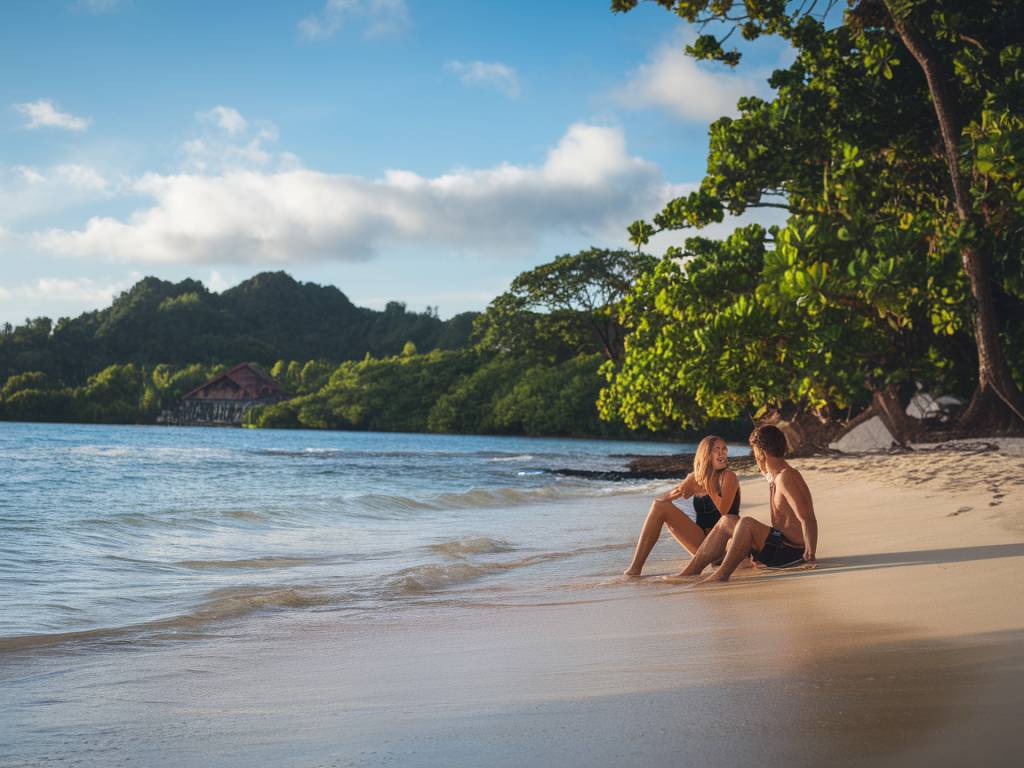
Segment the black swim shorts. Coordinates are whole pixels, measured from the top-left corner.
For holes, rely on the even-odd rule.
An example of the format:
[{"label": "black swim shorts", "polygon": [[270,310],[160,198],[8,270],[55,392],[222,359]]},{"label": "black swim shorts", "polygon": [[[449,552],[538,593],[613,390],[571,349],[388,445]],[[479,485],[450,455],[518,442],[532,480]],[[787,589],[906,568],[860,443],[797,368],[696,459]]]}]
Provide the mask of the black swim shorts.
[{"label": "black swim shorts", "polygon": [[756,561],[770,568],[782,568],[799,564],[803,562],[803,555],[804,549],[800,547],[794,547],[786,542],[782,533],[779,529],[772,528],[762,549],[751,553],[751,557]]}]

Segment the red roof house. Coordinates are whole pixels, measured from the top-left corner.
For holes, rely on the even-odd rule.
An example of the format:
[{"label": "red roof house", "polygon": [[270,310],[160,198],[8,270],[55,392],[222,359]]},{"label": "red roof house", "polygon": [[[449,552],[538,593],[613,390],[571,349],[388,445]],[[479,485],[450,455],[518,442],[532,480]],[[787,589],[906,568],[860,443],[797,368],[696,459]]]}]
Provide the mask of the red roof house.
[{"label": "red roof house", "polygon": [[250,363],[241,363],[216,376],[183,396],[182,400],[216,400],[266,402],[276,402],[290,397],[280,384],[260,368]]}]

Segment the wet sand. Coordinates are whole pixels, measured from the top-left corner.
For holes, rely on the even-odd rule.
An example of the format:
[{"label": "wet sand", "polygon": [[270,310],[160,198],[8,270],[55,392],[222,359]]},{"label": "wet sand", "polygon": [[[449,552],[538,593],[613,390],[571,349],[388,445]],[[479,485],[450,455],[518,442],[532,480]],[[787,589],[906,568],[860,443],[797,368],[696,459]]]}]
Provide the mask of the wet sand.
[{"label": "wet sand", "polygon": [[[1024,457],[965,448],[888,456],[795,461],[814,491],[821,532],[817,569],[789,572],[742,572],[727,585],[700,588],[664,583],[656,576],[677,571],[685,561],[672,541],[660,542],[643,579],[616,577],[628,559],[629,542],[574,584],[558,584],[515,601],[456,600],[420,609],[351,620],[343,611],[262,616],[258,633],[250,622],[222,626],[215,635],[70,653],[57,650],[0,660],[0,686],[4,688],[2,765],[293,766],[752,765],[871,766],[1019,765],[1024,736],[1019,720],[1024,708]],[[767,520],[767,485],[757,477],[743,476],[744,514]],[[646,500],[613,499],[639,526]]]}]

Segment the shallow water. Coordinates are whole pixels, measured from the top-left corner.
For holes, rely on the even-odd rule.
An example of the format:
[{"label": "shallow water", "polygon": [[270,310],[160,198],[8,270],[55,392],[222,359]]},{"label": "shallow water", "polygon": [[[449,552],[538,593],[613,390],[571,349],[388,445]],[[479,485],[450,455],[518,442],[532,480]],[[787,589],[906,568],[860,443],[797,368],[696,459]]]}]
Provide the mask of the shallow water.
[{"label": "shallow water", "polygon": [[[643,513],[628,496],[648,484],[599,481],[553,475],[551,469],[622,469],[625,454],[661,454],[693,449],[692,445],[501,437],[0,423],[0,652],[61,644],[194,634],[223,619],[279,609],[376,611],[510,590],[528,590],[530,580],[563,580],[586,569],[586,557],[628,545]],[[587,499],[621,497],[625,506],[587,504]]]}]

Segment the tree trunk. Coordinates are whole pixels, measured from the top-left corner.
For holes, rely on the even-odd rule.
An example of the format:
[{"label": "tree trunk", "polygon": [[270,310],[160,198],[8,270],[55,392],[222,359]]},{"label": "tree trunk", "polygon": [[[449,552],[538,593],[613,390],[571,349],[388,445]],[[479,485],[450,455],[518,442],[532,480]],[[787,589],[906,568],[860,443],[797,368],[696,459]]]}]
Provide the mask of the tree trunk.
[{"label": "tree trunk", "polygon": [[[961,258],[965,274],[969,280],[973,301],[974,333],[978,354],[978,384],[971,401],[958,426],[966,433],[1000,432],[1024,427],[1024,398],[1013,379],[1003,353],[998,333],[992,287],[992,260],[990,252],[972,243],[961,247]],[[959,165],[958,149],[961,127],[956,101],[946,74],[941,66],[939,57],[926,40],[892,9],[892,0],[884,0],[895,29],[905,46],[924,72],[937,117],[952,185],[957,216],[962,223],[981,225],[972,214],[967,186]]]},{"label": "tree trunk", "polygon": [[889,385],[881,390],[876,389],[873,393],[872,404],[879,416],[889,429],[898,444],[906,448],[910,440],[914,437],[894,386]]}]

